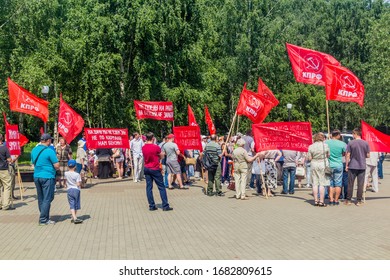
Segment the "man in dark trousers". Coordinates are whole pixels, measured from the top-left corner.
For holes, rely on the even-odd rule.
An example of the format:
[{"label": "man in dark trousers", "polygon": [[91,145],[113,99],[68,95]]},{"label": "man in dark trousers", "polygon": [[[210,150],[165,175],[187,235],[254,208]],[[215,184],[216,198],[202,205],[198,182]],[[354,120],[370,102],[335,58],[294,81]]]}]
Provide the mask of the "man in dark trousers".
[{"label": "man in dark trousers", "polygon": [[346,205],[351,205],[351,201],[353,192],[354,182],[357,177],[357,199],[356,206],[362,206],[362,201],[363,191],[365,178],[366,162],[366,158],[370,158],[370,151],[369,146],[367,142],[361,139],[361,130],[356,127],[353,131],[354,140],[350,141],[347,146],[346,151],[346,169],[348,172],[348,188],[347,197],[344,203]]},{"label": "man in dark trousers", "polygon": [[60,165],[57,158],[55,151],[49,148],[52,140],[50,134],[43,133],[41,137],[41,142],[32,150],[31,155],[31,161],[34,166],[34,182],[36,187],[38,199],[38,205],[40,213],[39,221],[39,225],[53,225],[56,223],[50,219],[50,211],[51,203],[54,198],[54,194],[56,179],[56,170],[60,170]]},{"label": "man in dark trousers", "polygon": [[157,184],[162,202],[162,207],[163,211],[170,211],[174,209],[169,206],[166,190],[164,185],[163,178],[160,167],[160,159],[164,158],[164,153],[161,152],[161,148],[157,145],[153,143],[154,137],[154,133],[150,132],[146,134],[146,144],[144,144],[142,148],[142,152],[144,160],[144,173],[146,180],[146,192],[149,205],[149,210],[153,211],[157,210],[154,199],[152,190],[153,188],[153,181]]},{"label": "man in dark trousers", "polygon": [[214,195],[213,191],[215,183],[215,196],[225,196],[221,189],[221,167],[220,162],[222,154],[222,150],[220,145],[216,141],[217,137],[214,133],[210,138],[211,140],[206,146],[203,153],[203,158],[207,154],[211,160],[214,164],[215,168],[210,168],[206,171],[208,171],[208,183],[206,195],[210,196]]}]

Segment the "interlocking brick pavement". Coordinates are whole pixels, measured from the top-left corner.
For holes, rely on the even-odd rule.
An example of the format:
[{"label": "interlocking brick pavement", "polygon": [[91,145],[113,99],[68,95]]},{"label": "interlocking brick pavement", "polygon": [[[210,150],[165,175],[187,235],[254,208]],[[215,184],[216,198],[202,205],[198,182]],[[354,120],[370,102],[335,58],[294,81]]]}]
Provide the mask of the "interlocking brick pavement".
[{"label": "interlocking brick pavement", "polygon": [[157,188],[154,189],[155,200],[159,207],[158,211],[149,212],[145,192],[145,183],[133,183],[131,179],[117,180],[94,180],[91,187],[82,190],[80,215],[85,223],[78,225],[71,224],[66,194],[65,190],[58,190],[52,203],[51,216],[57,223],[53,226],[38,226],[38,210],[35,189],[33,183],[24,183],[28,187],[24,201],[16,200],[14,205],[17,209],[13,211],[0,211],[0,226],[2,233],[2,241],[0,245],[0,259],[54,259],[58,260],[135,259],[147,260],[162,259],[290,259],[390,259],[390,161],[385,161],[385,179],[380,181],[380,193],[367,192],[367,200],[365,205],[361,207],[343,205],[323,208],[314,207],[310,189],[297,189],[294,195],[279,195],[269,199],[253,196],[253,191],[248,191],[250,198],[247,202],[231,198],[235,193],[226,189],[226,197],[207,197],[202,192],[203,182],[198,182],[188,190],[167,190],[169,201],[175,211],[163,212]]}]

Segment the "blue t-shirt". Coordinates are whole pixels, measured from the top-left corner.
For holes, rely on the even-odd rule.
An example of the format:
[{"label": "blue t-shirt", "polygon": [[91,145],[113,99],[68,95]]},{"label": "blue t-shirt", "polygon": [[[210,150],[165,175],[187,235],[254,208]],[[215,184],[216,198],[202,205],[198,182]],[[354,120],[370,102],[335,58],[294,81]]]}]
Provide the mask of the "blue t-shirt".
[{"label": "blue t-shirt", "polygon": [[[54,168],[53,164],[58,163],[58,160],[55,152],[50,148],[44,145],[38,145],[32,150],[31,155],[31,161],[33,165],[34,163],[34,178],[43,178],[48,179],[55,178],[56,172],[55,168]],[[36,163],[35,162],[35,161],[37,157],[40,152],[41,152],[38,159]],[[41,150],[46,149],[43,151]]]}]

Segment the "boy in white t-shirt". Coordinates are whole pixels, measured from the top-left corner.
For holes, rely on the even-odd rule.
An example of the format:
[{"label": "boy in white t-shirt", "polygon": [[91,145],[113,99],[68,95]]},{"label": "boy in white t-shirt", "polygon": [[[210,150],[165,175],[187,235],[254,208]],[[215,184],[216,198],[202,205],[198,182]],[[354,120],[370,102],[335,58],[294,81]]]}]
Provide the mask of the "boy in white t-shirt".
[{"label": "boy in white t-shirt", "polygon": [[82,220],[77,218],[77,210],[81,209],[80,204],[80,189],[82,181],[81,177],[79,173],[75,172],[76,166],[76,161],[72,159],[68,161],[68,163],[69,171],[65,171],[65,175],[67,190],[67,196],[70,207],[71,215],[72,215],[71,222],[75,224],[79,224],[83,222]]}]

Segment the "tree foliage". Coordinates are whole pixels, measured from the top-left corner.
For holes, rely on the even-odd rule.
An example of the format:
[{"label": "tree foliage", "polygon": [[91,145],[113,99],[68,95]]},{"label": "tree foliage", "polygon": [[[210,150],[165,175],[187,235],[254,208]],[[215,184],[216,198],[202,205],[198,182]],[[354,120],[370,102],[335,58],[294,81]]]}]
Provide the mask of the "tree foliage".
[{"label": "tree foliage", "polygon": [[[219,133],[228,131],[243,84],[247,81],[249,89],[256,90],[258,77],[262,78],[280,101],[280,105],[273,110],[266,121],[283,121],[287,119],[286,103],[293,104],[292,119],[298,121],[311,121],[314,131],[326,129],[325,91],[323,87],[300,84],[295,82],[285,47],[286,42],[328,53],[354,72],[365,83],[366,95],[365,106],[362,110],[357,104],[329,101],[331,127],[350,129],[359,124],[361,117],[373,125],[390,125],[389,102],[390,78],[390,5],[383,0],[323,0],[311,1],[287,0],[90,0],[0,0],[0,105],[14,123],[19,123],[28,137],[36,137],[42,124],[33,117],[9,112],[6,78],[9,77],[38,96],[43,85],[49,85],[50,114],[49,127],[54,126],[61,91],[65,100],[86,119],[86,124],[95,127],[127,127],[132,131],[138,128],[132,100],[171,100],[175,106],[175,125],[187,125],[187,104],[191,105],[202,128],[206,132],[203,107],[207,104]],[[172,123],[142,120],[142,131],[151,130],[162,136],[171,129]],[[249,120],[241,117],[240,126],[241,131],[250,126]]]}]

